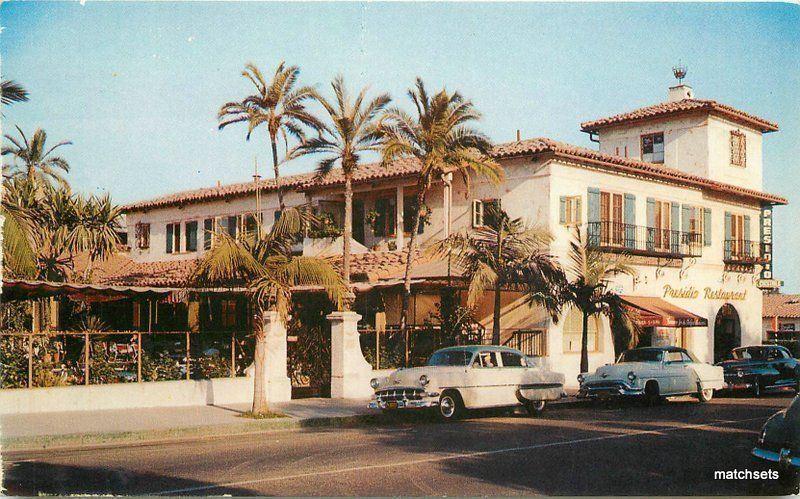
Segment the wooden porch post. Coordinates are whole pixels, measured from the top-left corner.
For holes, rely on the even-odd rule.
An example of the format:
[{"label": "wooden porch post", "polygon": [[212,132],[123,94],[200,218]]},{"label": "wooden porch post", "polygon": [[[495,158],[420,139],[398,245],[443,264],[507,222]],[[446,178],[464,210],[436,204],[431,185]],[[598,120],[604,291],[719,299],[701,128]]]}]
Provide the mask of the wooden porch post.
[{"label": "wooden porch post", "polygon": [[28,338],[28,346],[27,344],[28,350],[27,354],[28,356],[28,385],[27,383],[28,388],[33,388],[33,340],[34,336],[32,331],[31,331]]},{"label": "wooden porch post", "polygon": [[85,386],[90,384],[89,378],[90,370],[89,364],[90,360],[90,350],[89,333],[88,331],[84,333],[85,348],[84,359],[85,364],[84,368]]},{"label": "wooden porch post", "polygon": [[235,364],[236,360],[235,353],[236,344],[235,339],[235,331],[231,331],[231,360],[230,377],[234,379],[236,373]]},{"label": "wooden porch post", "polygon": [[137,382],[142,383],[142,334],[140,330],[137,335]]},{"label": "wooden porch post", "polygon": [[190,333],[188,330],[186,333],[186,380],[190,380],[190,371],[191,367],[190,352]]},{"label": "wooden porch post", "polygon": [[376,370],[380,370],[380,331],[376,328],[375,332],[376,338]]}]

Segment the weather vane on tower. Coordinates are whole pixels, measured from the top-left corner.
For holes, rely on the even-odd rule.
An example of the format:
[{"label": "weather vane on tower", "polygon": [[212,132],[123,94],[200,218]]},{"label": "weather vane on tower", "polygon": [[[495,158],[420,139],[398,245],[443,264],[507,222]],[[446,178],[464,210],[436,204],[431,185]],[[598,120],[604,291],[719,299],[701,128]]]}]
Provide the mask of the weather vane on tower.
[{"label": "weather vane on tower", "polygon": [[683,78],[687,75],[688,68],[679,61],[678,65],[673,67],[672,70],[675,77],[678,81],[681,86]]}]

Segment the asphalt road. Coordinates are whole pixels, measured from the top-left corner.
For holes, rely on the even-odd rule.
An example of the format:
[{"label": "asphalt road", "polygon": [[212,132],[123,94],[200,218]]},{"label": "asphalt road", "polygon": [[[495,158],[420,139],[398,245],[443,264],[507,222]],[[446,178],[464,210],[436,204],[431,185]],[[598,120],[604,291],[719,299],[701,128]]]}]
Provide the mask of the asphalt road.
[{"label": "asphalt road", "polygon": [[361,428],[297,431],[106,449],[13,453],[3,455],[6,493],[16,495],[57,494],[282,495],[581,495],[722,495],[781,494],[789,492],[776,481],[714,480],[714,470],[759,469],[749,455],[765,418],[789,404],[790,396],[772,396],[759,399],[733,398],[717,399],[706,405],[687,398],[650,408],[631,405],[554,407],[539,418],[493,413],[476,415],[458,423],[445,424],[414,417],[387,421],[386,425]]}]

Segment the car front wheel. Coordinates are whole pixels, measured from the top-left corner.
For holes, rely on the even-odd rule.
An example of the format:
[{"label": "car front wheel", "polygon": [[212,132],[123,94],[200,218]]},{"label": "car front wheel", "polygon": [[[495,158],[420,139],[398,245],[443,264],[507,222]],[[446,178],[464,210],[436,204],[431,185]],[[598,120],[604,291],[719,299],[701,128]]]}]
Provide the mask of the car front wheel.
[{"label": "car front wheel", "polygon": [[446,392],[441,395],[437,412],[439,419],[443,421],[451,421],[456,420],[463,416],[464,410],[464,406],[460,396],[455,392]]}]

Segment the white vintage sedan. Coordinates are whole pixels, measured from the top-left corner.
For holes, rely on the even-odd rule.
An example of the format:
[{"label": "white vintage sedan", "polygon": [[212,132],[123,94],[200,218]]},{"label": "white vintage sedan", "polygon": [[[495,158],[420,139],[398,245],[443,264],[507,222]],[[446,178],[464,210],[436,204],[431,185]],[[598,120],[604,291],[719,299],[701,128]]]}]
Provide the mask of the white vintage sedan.
[{"label": "white vintage sedan", "polygon": [[385,410],[435,408],[439,417],[444,420],[457,419],[469,409],[499,407],[524,406],[532,415],[540,413],[544,408],[547,401],[559,399],[563,395],[564,375],[536,366],[535,361],[517,350],[498,346],[461,346],[441,349],[432,354],[426,366],[398,369],[386,377],[371,379],[371,385],[375,392],[375,398],[368,404],[371,408]]},{"label": "white vintage sedan", "polygon": [[724,376],[722,368],[698,361],[691,353],[684,349],[676,347],[645,347],[625,351],[615,364],[609,364],[598,368],[594,374],[581,374],[577,377],[580,384],[579,398],[602,399],[618,397],[640,397],[650,404],[668,396],[695,395],[700,402],[707,402],[712,399],[714,391],[724,387]]}]

